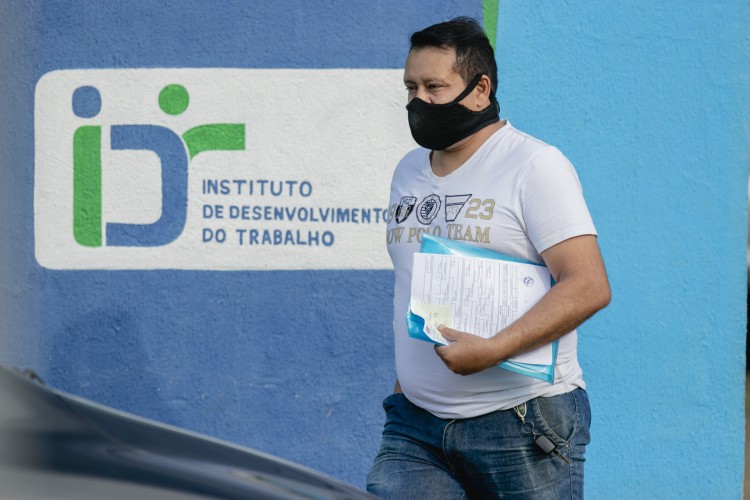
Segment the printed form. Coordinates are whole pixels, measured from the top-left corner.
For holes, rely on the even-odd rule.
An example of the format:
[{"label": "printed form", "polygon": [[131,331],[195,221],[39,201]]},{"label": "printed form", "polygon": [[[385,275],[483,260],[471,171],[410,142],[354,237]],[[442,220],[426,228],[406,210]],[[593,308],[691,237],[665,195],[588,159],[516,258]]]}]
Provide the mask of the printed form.
[{"label": "printed form", "polygon": [[[424,333],[436,342],[445,345],[449,343],[436,328],[441,324],[486,338],[490,338],[512,323],[534,305],[551,288],[551,275],[545,266],[503,260],[467,257],[445,254],[415,253],[411,289],[411,308],[414,313],[425,319]],[[553,355],[552,346],[548,345],[516,357],[512,361],[531,364],[551,364]]]}]

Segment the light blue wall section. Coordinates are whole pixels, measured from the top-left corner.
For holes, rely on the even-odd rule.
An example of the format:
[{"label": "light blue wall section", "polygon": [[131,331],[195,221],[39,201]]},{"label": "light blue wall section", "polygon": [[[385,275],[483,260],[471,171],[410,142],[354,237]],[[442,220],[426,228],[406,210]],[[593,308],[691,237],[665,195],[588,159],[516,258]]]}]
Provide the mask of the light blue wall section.
[{"label": "light blue wall section", "polygon": [[[379,402],[393,384],[391,325],[392,272],[384,271],[218,272],[166,271],[75,272],[41,269],[34,259],[33,198],[34,174],[33,88],[40,76],[54,69],[146,67],[335,68],[401,68],[411,31],[460,14],[481,17],[482,2],[445,1],[267,2],[136,1],[86,2],[0,0],[0,201],[2,237],[0,241],[0,363],[36,369],[49,384],[112,406],[280,455],[361,486],[379,440],[382,415]],[[746,2],[529,2],[501,0],[498,19],[501,113],[517,127],[560,147],[577,167],[597,227],[614,292],[613,304],[582,327],[580,352],[594,410],[593,441],[589,449],[587,492],[590,498],[703,498],[737,498],[741,495],[743,435],[745,260],[748,136],[748,32],[750,9]]]},{"label": "light blue wall section", "polygon": [[749,5],[745,1],[591,2],[533,2],[500,0],[498,30],[501,113],[516,126],[561,148],[576,166],[598,231],[613,290],[612,304],[580,329],[580,356],[593,405],[593,441],[589,451],[587,495],[591,498],[740,498],[743,471],[747,180],[748,156],[748,61]]}]

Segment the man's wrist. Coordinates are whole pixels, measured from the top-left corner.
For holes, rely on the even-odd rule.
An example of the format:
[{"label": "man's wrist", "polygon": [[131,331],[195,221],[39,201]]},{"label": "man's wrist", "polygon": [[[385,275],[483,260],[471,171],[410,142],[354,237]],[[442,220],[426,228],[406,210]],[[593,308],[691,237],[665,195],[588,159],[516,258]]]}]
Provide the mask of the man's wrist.
[{"label": "man's wrist", "polygon": [[498,365],[504,361],[511,357],[507,350],[507,343],[504,337],[504,330],[502,330],[488,340],[489,342],[489,351],[493,365]]}]

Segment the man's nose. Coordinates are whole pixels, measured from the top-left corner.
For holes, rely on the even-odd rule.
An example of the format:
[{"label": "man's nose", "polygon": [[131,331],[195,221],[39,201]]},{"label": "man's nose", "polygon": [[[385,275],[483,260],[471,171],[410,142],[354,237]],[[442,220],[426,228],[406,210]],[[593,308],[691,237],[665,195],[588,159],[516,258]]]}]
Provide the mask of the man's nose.
[{"label": "man's nose", "polygon": [[413,98],[416,97],[428,103],[430,103],[430,98],[429,93],[428,93],[426,88],[421,87],[417,87],[415,94],[411,97]]}]

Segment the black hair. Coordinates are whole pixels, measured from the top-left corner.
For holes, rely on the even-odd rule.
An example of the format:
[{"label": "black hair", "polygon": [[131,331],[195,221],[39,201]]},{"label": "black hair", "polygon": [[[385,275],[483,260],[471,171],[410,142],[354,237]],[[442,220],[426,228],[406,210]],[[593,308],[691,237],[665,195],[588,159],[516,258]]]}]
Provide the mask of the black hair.
[{"label": "black hair", "polygon": [[411,45],[410,50],[418,49],[426,47],[453,48],[456,54],[456,59],[453,68],[467,84],[478,74],[485,74],[490,78],[492,96],[496,93],[498,83],[497,68],[493,49],[488,38],[477,21],[468,17],[459,17],[448,21],[435,24],[412,34],[410,40]]}]

